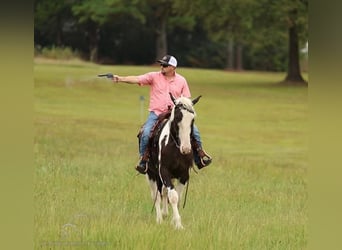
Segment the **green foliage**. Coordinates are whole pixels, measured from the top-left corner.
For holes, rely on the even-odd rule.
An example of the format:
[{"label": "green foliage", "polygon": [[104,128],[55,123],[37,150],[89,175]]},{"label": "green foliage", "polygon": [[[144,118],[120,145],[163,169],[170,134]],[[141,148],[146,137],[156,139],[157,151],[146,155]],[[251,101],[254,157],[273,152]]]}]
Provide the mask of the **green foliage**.
[{"label": "green foliage", "polygon": [[173,32],[172,33],[180,29],[188,31],[192,31],[196,23],[194,22],[196,22],[193,16],[180,16],[176,15],[171,17],[168,23],[169,25],[169,31]]},{"label": "green foliage", "polygon": [[278,31],[274,31],[274,33],[268,32],[262,33],[258,35],[255,35],[253,42],[250,42],[247,50],[244,56],[246,57],[245,69],[250,69],[272,71],[279,71],[283,72],[286,71],[288,59],[287,54],[288,50],[287,43],[288,37],[282,32]]},{"label": "green foliage", "polygon": [[[98,53],[99,62],[108,62],[126,64],[150,64],[154,62],[156,56],[157,38],[161,32],[166,32],[168,53],[172,53],[182,59],[181,66],[215,68],[225,68],[230,54],[236,54],[237,48],[242,48],[244,68],[248,69],[277,71],[287,69],[288,26],[295,23],[298,28],[300,44],[304,44],[308,39],[308,0],[275,0],[214,0],[210,1],[202,0],[187,1],[179,0],[136,0],[132,1],[124,0],[105,0],[67,1],[37,0],[34,7],[35,19],[35,44],[45,47],[55,45],[60,47],[65,46],[76,48],[83,54]],[[232,53],[227,53],[230,43],[234,42]],[[165,23],[166,29],[161,28]]]},{"label": "green foliage", "polygon": [[69,14],[69,9],[71,5],[72,7],[72,2],[70,1],[61,1],[41,0],[36,0],[34,6],[34,23],[35,27],[44,28],[51,28],[52,27],[48,27],[48,24],[56,25],[60,18],[65,17]]},{"label": "green foliage", "polygon": [[66,47],[62,48],[53,46],[51,48],[45,47],[41,49],[36,49],[35,51],[35,55],[38,56],[51,59],[72,59],[79,58],[79,54],[77,51],[73,51],[70,47]]},{"label": "green foliage", "polygon": [[185,230],[179,232],[172,229],[170,214],[161,225],[157,225],[148,186],[144,176],[137,175],[133,168],[138,160],[138,151],[136,134],[147,115],[147,102],[143,103],[143,113],[140,109],[140,96],[148,97],[149,89],[126,84],[113,84],[110,80],[96,78],[98,73],[111,72],[121,75],[139,74],[158,69],[157,67],[109,66],[82,63],[68,64],[48,64],[34,63],[34,132],[34,237],[35,249],[231,249],[306,249],[308,237],[308,144],[307,129],[308,109],[307,88],[277,86],[284,76],[280,73],[264,73],[260,72],[238,73],[215,70],[206,70],[179,68],[179,72],[187,78],[193,96],[204,95],[196,107],[196,123],[201,132],[205,149],[213,156],[213,163],[207,168],[191,173],[186,207],[180,209]]},{"label": "green foliage", "polygon": [[100,0],[85,0],[87,1],[82,1],[77,4],[73,5],[72,9],[73,13],[77,16],[80,23],[86,22],[90,20],[91,21],[99,24],[100,26],[122,15],[126,15],[126,16],[135,18],[144,23],[145,17],[141,12],[139,8],[139,1],[132,1],[128,2],[124,0],[110,0],[106,1]]}]

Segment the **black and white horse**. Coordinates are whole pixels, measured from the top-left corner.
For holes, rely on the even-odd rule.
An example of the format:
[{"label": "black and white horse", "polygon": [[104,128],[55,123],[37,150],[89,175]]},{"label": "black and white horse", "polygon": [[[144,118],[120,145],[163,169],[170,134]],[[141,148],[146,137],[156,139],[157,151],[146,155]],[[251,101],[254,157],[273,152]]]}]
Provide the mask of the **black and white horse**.
[{"label": "black and white horse", "polygon": [[170,93],[170,96],[174,104],[170,117],[162,126],[152,140],[150,159],[148,163],[147,178],[150,184],[151,192],[151,196],[155,204],[157,218],[156,216],[157,223],[161,223],[163,219],[168,213],[168,202],[170,203],[173,211],[173,216],[172,221],[176,229],[183,229],[178,208],[183,189],[189,179],[189,171],[193,164],[193,154],[191,144],[191,137],[193,129],[193,125],[196,114],[193,106],[198,102],[201,96],[192,100],[188,98],[182,97],[175,99]]}]

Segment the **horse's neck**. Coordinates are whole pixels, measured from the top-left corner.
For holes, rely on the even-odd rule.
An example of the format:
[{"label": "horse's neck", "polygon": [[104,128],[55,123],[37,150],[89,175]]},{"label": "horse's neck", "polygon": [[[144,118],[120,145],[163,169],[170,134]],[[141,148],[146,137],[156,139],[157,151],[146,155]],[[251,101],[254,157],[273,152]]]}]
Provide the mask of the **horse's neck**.
[{"label": "horse's neck", "polygon": [[168,128],[169,130],[169,134],[175,138],[177,138],[178,137],[177,126],[176,122],[172,120],[173,121],[169,120],[168,122],[169,124]]},{"label": "horse's neck", "polygon": [[177,138],[177,133],[175,129],[174,128],[175,125],[172,120],[168,119],[162,126],[162,127],[159,132],[158,135],[159,138],[166,136],[168,137],[168,140],[173,138]]}]

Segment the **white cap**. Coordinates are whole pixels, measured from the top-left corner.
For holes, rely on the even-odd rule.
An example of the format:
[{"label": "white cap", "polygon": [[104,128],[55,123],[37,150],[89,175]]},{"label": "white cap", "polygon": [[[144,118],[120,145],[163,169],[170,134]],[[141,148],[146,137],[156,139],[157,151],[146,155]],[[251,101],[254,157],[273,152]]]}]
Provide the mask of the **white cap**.
[{"label": "white cap", "polygon": [[158,62],[162,64],[165,64],[170,65],[176,67],[177,67],[177,61],[175,57],[170,55],[165,55],[163,58],[157,61]]}]

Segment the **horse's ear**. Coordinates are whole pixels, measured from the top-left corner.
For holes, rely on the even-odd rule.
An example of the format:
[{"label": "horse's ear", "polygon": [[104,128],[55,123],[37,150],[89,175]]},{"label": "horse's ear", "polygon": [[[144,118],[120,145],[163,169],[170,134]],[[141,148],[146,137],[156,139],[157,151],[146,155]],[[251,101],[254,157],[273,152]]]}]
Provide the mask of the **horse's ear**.
[{"label": "horse's ear", "polygon": [[201,95],[196,98],[192,100],[193,105],[195,105],[199,100],[202,96]]},{"label": "horse's ear", "polygon": [[169,92],[170,97],[174,104],[176,104],[175,101],[175,99],[171,93]]}]

